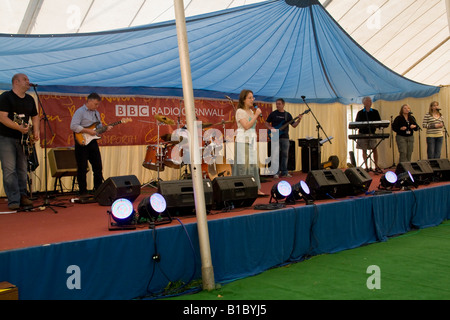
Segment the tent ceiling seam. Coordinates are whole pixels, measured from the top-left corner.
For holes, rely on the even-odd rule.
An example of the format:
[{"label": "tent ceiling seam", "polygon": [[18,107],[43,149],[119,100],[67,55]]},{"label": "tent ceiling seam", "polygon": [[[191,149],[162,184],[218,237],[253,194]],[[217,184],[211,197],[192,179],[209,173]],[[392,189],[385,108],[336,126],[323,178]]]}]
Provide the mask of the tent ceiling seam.
[{"label": "tent ceiling seam", "polygon": [[322,69],[328,84],[335,95],[337,98],[338,96],[333,86],[330,81],[326,68],[325,68],[321,52],[320,51],[319,45],[317,37],[317,33],[313,11],[313,6],[309,7],[313,30],[314,40],[316,49],[321,66]]},{"label": "tent ceiling seam", "polygon": [[78,28],[75,33],[79,33],[80,30],[86,20],[87,17],[95,1],[96,0],[92,0],[87,11],[86,12],[80,24],[79,24]]},{"label": "tent ceiling seam", "polygon": [[31,1],[29,2],[26,10],[24,16],[24,18],[18,30],[18,33],[25,34],[30,34],[33,27],[36,22],[36,20],[42,7],[43,1],[45,0],[40,0],[36,1]]},{"label": "tent ceiling seam", "polygon": [[131,27],[136,18],[139,14],[141,11],[147,0],[143,0],[140,6],[136,12],[128,25],[128,27]]},{"label": "tent ceiling seam", "polygon": [[442,41],[418,60],[402,73],[402,77],[403,76],[409,72],[424,60],[428,57],[434,52],[447,42],[450,38],[450,36],[447,37],[447,38]]}]

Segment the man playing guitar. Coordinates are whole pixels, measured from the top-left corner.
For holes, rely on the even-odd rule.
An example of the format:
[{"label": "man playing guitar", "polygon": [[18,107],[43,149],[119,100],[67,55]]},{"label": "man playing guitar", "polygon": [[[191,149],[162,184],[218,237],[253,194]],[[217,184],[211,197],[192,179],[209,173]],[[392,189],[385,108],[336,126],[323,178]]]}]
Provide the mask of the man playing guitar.
[{"label": "man playing guitar", "polygon": [[[8,200],[8,206],[10,210],[18,210],[22,207],[26,209],[33,206],[32,202],[27,196],[27,161],[26,148],[22,145],[23,141],[23,135],[34,134],[31,143],[39,140],[39,117],[35,102],[32,96],[26,93],[30,88],[30,83],[26,74],[18,73],[13,76],[12,81],[12,90],[3,92],[0,98],[0,160],[3,172],[3,184]],[[14,114],[20,119],[21,123],[14,122]],[[30,133],[31,124],[28,119],[31,118],[33,126]]]},{"label": "man playing guitar", "polygon": [[288,168],[289,142],[289,123],[294,129],[298,126],[304,114],[299,114],[294,120],[290,113],[284,110],[285,104],[284,99],[280,98],[276,100],[276,107],[277,109],[270,113],[265,123],[266,127],[271,130],[274,129],[280,129],[279,136],[279,148],[280,152],[279,159],[279,173],[273,176],[277,179],[279,176],[286,177],[292,177],[288,172]]},{"label": "man playing guitar", "polygon": [[[81,196],[87,195],[87,184],[86,177],[88,165],[88,160],[91,164],[94,181],[94,191],[103,183],[102,166],[102,161],[97,139],[93,139],[88,143],[84,145],[78,143],[75,137],[75,155],[78,169],[77,176],[79,188],[79,192]],[[75,112],[71,122],[70,129],[74,132],[74,136],[81,133],[93,136],[97,136],[98,132],[91,126],[97,122],[97,128],[102,127],[98,110],[101,101],[101,97],[96,93],[91,93],[87,98],[86,103]],[[108,126],[107,131],[111,130],[113,126]]]}]

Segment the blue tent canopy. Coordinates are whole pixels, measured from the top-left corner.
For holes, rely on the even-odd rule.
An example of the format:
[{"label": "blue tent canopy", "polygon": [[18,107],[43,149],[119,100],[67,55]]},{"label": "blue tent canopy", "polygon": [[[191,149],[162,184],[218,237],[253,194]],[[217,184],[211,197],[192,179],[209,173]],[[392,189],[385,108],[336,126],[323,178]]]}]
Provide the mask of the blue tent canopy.
[{"label": "blue tent canopy", "polygon": [[[302,95],[309,102],[325,103],[340,102],[346,104],[360,102],[363,96],[372,96],[374,100],[398,100],[408,97],[425,97],[439,92],[439,87],[421,84],[402,77],[377,61],[354,41],[327,12],[317,0],[273,0],[197,16],[186,19],[194,93],[196,98],[222,98],[226,95],[236,98],[242,89],[251,89],[259,101],[272,101],[282,96],[287,102],[303,102]],[[120,95],[182,96],[182,86],[175,20],[146,26],[96,33],[53,35],[0,35],[0,89],[10,89],[12,75],[19,72],[26,73],[32,82],[39,84],[39,91],[79,94],[87,94],[94,91],[103,94]]]}]

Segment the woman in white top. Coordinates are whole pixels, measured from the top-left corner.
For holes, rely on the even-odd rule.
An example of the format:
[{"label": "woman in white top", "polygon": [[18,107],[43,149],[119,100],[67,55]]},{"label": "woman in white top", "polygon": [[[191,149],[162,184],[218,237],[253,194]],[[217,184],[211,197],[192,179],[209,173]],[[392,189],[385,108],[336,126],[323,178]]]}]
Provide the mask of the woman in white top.
[{"label": "woman in white top", "polygon": [[233,176],[252,175],[255,179],[258,186],[258,195],[264,195],[261,188],[257,155],[257,136],[255,127],[256,127],[257,120],[262,111],[258,108],[255,109],[253,105],[254,99],[252,90],[243,89],[240,94],[238,107],[235,118],[237,123],[234,164],[232,170]]}]

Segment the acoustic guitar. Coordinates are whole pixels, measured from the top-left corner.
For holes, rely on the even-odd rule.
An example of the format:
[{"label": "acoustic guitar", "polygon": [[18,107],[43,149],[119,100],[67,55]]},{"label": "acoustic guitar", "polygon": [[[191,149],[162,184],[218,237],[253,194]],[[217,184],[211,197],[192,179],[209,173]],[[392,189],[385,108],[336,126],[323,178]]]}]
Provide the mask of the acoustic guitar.
[{"label": "acoustic guitar", "polygon": [[101,138],[100,134],[104,133],[107,129],[108,126],[115,126],[119,124],[124,123],[130,122],[133,120],[130,118],[122,118],[121,120],[101,127],[100,128],[96,128],[99,123],[100,122],[97,122],[85,128],[91,129],[96,131],[96,135],[92,135],[85,133],[75,133],[75,139],[78,144],[85,146],[89,144],[92,141],[96,139],[100,139]]}]

